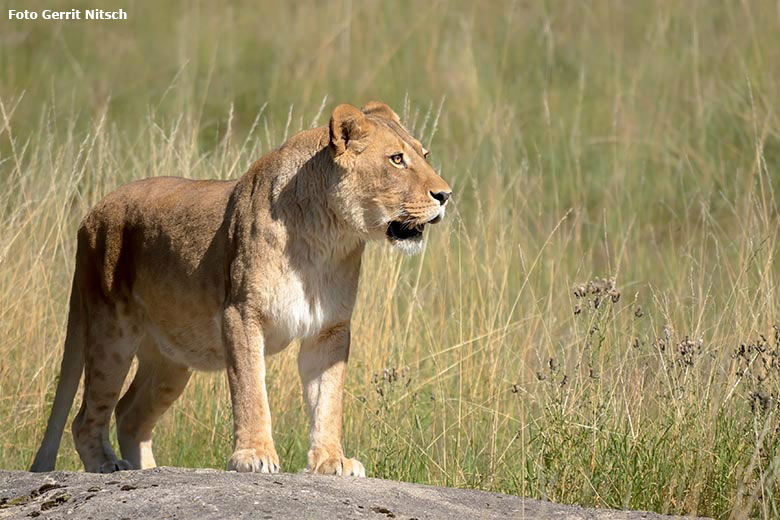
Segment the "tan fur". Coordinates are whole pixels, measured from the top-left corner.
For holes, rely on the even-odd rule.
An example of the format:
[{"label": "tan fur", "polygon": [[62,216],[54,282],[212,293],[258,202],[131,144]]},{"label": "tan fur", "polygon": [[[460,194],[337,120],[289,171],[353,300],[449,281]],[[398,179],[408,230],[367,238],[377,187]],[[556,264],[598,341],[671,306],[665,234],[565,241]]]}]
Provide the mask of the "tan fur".
[{"label": "tan fur", "polygon": [[[350,344],[350,320],[356,296],[362,254],[366,240],[386,238],[400,249],[411,253],[421,248],[422,237],[393,234],[440,219],[451,189],[428,165],[422,145],[403,128],[397,115],[386,104],[371,102],[362,111],[348,104],[335,108],[329,126],[302,132],[252,165],[246,174],[236,181],[196,181],[170,177],[153,178],[131,183],[111,193],[84,218],[78,233],[78,247],[61,375],[45,436],[31,471],[52,471],[65,422],[83,370],[85,374],[84,400],[72,427],[76,447],[87,471],[99,472],[155,467],[151,441],[154,424],[185,388],[192,370],[227,370],[234,415],[234,450],[227,467],[240,471],[277,472],[280,466],[272,438],[271,418],[265,384],[265,356],[283,350],[293,339],[300,338],[299,368],[310,424],[309,472],[364,476],[363,465],[343,455],[341,435],[342,395]],[[119,443],[124,460],[117,457],[107,438],[112,410],[116,410]],[[139,359],[138,371],[126,395],[117,400],[134,355]],[[391,157],[402,152],[404,165],[394,164]]]}]

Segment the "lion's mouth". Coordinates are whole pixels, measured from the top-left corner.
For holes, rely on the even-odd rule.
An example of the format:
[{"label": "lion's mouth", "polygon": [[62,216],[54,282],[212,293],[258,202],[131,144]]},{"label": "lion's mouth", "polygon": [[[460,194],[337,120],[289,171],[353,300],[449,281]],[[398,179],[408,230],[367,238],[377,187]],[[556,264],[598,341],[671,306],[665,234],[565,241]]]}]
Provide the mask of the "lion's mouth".
[{"label": "lion's mouth", "polygon": [[398,221],[391,221],[387,228],[386,233],[388,239],[401,241],[408,240],[418,240],[422,237],[425,224],[413,224],[408,222]]}]

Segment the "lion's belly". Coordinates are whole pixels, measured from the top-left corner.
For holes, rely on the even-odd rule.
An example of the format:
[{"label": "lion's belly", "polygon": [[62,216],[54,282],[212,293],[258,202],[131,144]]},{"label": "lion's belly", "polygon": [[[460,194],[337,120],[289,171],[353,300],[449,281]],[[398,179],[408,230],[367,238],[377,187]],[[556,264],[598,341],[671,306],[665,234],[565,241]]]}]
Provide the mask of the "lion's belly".
[{"label": "lion's belly", "polygon": [[173,361],[188,366],[197,370],[211,371],[225,369],[224,351],[221,330],[221,316],[215,316],[211,319],[195,321],[184,324],[167,324],[167,326],[161,326],[153,320],[147,320],[147,332],[155,341],[161,353]]},{"label": "lion's belly", "polygon": [[201,295],[189,294],[177,295],[170,291],[166,297],[154,291],[148,290],[134,292],[133,299],[142,312],[135,313],[141,328],[148,337],[153,340],[161,354],[173,361],[198,370],[212,371],[225,369],[225,360],[222,335],[222,322],[221,309],[215,304],[204,304],[208,299]]}]

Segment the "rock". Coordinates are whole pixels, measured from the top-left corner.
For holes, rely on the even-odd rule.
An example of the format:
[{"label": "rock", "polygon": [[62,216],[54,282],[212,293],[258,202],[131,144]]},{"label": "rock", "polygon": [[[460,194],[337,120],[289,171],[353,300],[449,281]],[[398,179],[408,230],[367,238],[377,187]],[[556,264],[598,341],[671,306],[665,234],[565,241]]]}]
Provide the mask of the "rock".
[{"label": "rock", "polygon": [[158,468],[141,471],[126,471],[103,475],[74,472],[56,472],[42,474],[14,471],[0,471],[0,519],[13,518],[132,519],[187,518],[326,519],[411,520],[436,519],[499,519],[510,518],[572,520],[621,520],[670,518],[652,513],[588,509],[481,491],[427,486],[385,480],[314,476],[303,474],[260,475],[199,469]]}]

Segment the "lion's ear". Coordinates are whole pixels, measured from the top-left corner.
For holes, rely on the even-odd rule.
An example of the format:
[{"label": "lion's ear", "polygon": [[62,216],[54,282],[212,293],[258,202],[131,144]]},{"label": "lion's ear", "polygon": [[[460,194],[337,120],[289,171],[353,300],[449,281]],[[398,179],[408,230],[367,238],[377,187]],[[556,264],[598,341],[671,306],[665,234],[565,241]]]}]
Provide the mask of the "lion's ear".
[{"label": "lion's ear", "polygon": [[349,104],[341,104],[335,108],[332,114],[330,122],[330,141],[336,157],[343,153],[368,133],[368,123],[363,112]]},{"label": "lion's ear", "polygon": [[394,121],[400,124],[400,118],[387,104],[376,101],[371,101],[364,105],[361,110],[365,115],[377,115]]}]

